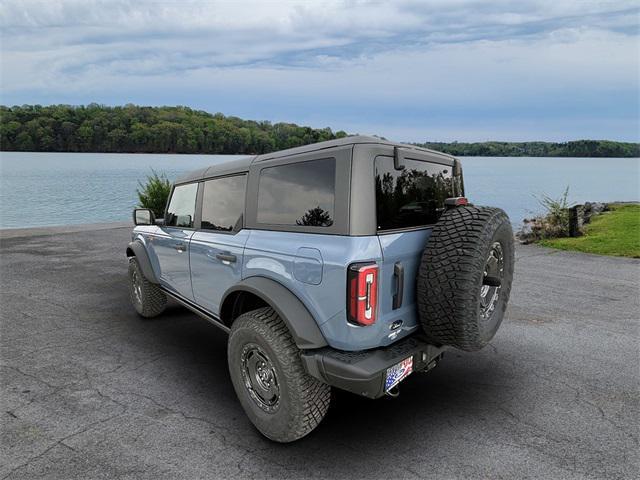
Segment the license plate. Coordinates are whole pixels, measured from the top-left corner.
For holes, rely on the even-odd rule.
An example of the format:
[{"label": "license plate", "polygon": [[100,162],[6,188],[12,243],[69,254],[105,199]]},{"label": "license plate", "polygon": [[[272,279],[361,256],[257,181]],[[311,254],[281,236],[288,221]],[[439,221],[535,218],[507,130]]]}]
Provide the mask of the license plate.
[{"label": "license plate", "polygon": [[413,369],[413,357],[409,357],[391,367],[387,369],[386,375],[385,386],[385,392],[387,392],[397,385],[405,378],[412,373]]}]

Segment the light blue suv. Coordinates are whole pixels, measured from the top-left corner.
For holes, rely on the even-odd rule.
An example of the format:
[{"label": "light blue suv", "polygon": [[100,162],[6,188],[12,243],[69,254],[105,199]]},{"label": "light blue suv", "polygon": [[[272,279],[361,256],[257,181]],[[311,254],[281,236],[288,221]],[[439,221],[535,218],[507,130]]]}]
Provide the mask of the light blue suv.
[{"label": "light blue suv", "polygon": [[413,372],[430,370],[438,363],[447,347],[476,350],[490,342],[502,320],[510,292],[514,261],[513,236],[508,218],[501,209],[471,206],[464,196],[461,163],[449,155],[370,137],[355,136],[247,158],[234,159],[191,173],[175,183],[163,218],[157,220],[149,209],[135,209],[132,241],[127,248],[132,304],[143,318],[161,314],[169,297],[229,333],[228,360],[231,379],[242,406],[257,429],[274,441],[289,442],[305,436],[319,424],[328,410],[332,386],[371,398],[398,394],[398,384]]}]

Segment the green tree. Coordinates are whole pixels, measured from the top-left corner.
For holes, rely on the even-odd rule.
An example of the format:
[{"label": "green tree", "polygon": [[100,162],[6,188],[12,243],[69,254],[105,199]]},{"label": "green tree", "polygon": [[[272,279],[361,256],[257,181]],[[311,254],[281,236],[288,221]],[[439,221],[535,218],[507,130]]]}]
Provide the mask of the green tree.
[{"label": "green tree", "polygon": [[[259,154],[347,136],[345,131],[333,132],[329,127],[317,129],[290,123],[246,120],[218,113],[212,114],[182,106],[172,107],[150,107],[131,105],[109,107],[93,103],[85,106],[56,105],[44,106],[38,105],[0,106],[0,149],[7,151],[62,151],[101,152]],[[460,156],[535,156],[640,157],[640,144],[597,140],[579,140],[562,143],[540,142],[501,142],[459,143],[426,142],[418,145]]]},{"label": "green tree", "polygon": [[333,220],[330,215],[330,213],[326,211],[319,206],[317,206],[307,211],[300,219],[296,220],[297,225],[310,226],[318,226],[327,227],[333,225]]},{"label": "green tree", "polygon": [[139,187],[137,190],[139,201],[139,207],[151,209],[157,217],[163,217],[166,205],[171,189],[171,183],[164,173],[159,174],[152,168],[152,174],[148,176],[145,183],[139,182]]}]

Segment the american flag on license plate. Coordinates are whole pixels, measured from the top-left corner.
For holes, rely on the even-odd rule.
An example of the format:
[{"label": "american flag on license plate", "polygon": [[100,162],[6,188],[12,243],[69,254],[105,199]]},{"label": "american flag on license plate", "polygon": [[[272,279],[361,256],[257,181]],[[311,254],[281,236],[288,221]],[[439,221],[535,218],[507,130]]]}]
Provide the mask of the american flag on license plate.
[{"label": "american flag on license plate", "polygon": [[409,357],[404,360],[393,366],[387,369],[385,384],[385,391],[388,391],[401,382],[405,378],[412,373],[413,369],[413,357]]}]

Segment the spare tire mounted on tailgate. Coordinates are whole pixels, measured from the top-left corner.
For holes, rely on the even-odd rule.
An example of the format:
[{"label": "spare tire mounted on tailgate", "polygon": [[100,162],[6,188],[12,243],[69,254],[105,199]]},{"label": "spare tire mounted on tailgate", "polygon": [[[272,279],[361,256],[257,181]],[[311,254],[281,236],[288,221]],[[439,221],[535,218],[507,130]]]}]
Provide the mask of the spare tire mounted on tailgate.
[{"label": "spare tire mounted on tailgate", "polygon": [[500,208],[465,206],[447,210],[434,227],[422,256],[417,282],[417,300],[420,319],[424,330],[430,341],[439,345],[450,345],[466,351],[475,351],[485,346],[494,336],[502,321],[510,292],[514,265],[514,250],[512,229],[508,217]]}]

